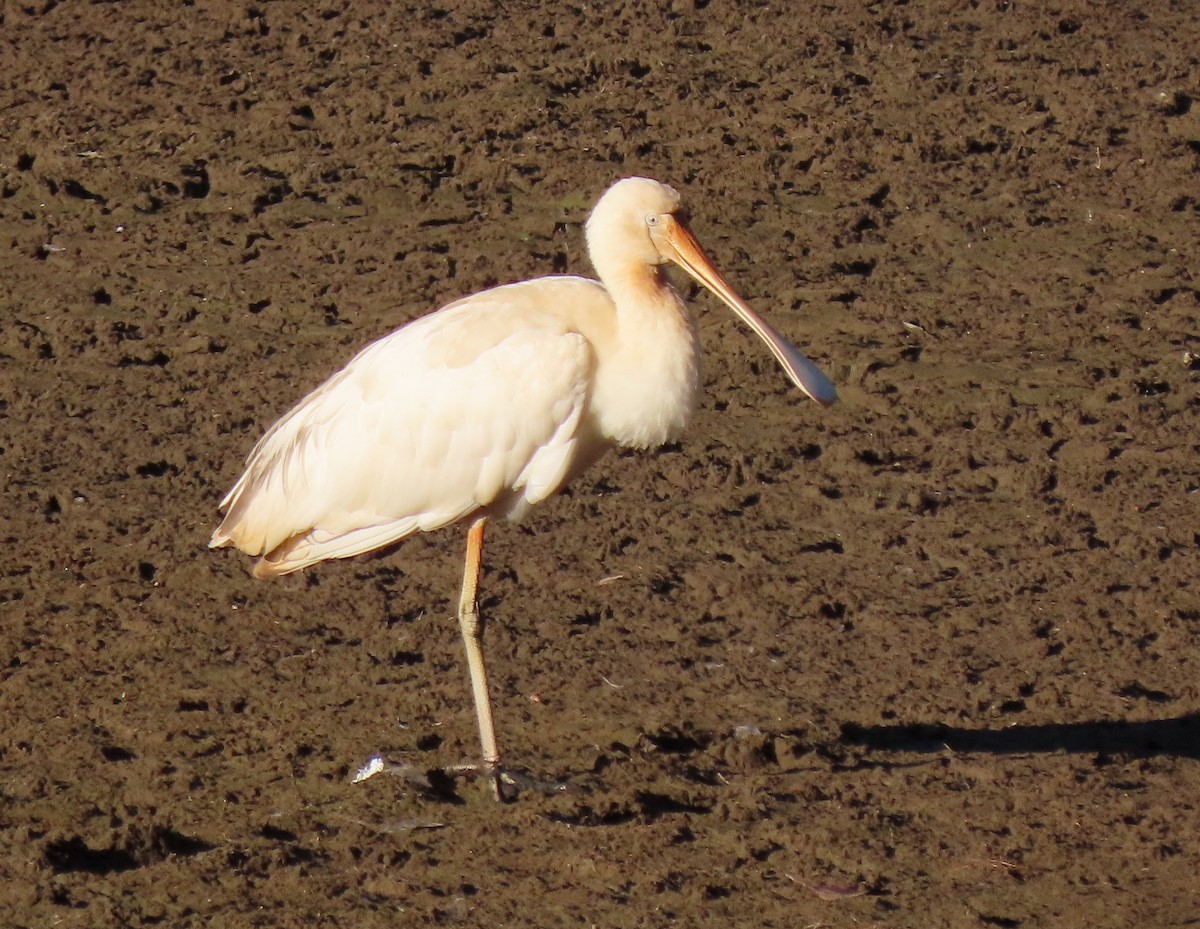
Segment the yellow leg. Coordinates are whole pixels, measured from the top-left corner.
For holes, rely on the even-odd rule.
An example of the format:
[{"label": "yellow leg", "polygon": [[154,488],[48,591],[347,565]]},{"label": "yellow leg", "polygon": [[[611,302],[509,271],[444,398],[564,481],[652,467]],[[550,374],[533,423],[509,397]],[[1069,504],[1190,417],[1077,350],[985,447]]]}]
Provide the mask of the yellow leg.
[{"label": "yellow leg", "polygon": [[484,775],[490,780],[495,797],[501,800],[499,757],[482,646],[484,623],[478,612],[478,589],[484,533],[487,517],[482,517],[473,523],[468,532],[464,577],[458,615],[468,663],[482,750],[482,767]]}]

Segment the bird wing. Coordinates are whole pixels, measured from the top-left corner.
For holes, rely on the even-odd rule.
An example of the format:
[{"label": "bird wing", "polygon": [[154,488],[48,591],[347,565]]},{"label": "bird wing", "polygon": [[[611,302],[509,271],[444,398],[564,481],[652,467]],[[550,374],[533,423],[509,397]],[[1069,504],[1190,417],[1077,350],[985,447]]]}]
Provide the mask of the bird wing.
[{"label": "bird wing", "polygon": [[353,556],[394,542],[415,531],[444,527],[510,493],[514,502],[539,503],[565,480],[577,451],[577,430],[588,399],[595,359],[589,342],[558,315],[532,308],[500,288],[447,307],[373,343],[272,427],[251,451],[245,472],[221,504],[229,510],[209,545],[233,544],[246,553],[265,556],[256,569],[259,576],[287,573],[326,559]]}]

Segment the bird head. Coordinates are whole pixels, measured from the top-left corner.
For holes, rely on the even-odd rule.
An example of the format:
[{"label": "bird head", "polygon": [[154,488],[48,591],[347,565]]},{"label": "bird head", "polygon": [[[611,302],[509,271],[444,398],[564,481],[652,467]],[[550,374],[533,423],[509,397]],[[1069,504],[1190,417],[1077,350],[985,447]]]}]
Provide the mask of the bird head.
[{"label": "bird head", "polygon": [[669,186],[648,178],[631,177],[616,181],[600,198],[586,224],[586,237],[592,262],[602,282],[610,287],[623,281],[638,280],[645,282],[647,269],[652,269],[657,280],[653,287],[666,287],[657,269],[668,263],[675,263],[723,302],[764,341],[796,386],[822,405],[829,405],[837,398],[834,386],[820,370],[751,309],[724,279],[699,245],[689,229],[679,193]]}]

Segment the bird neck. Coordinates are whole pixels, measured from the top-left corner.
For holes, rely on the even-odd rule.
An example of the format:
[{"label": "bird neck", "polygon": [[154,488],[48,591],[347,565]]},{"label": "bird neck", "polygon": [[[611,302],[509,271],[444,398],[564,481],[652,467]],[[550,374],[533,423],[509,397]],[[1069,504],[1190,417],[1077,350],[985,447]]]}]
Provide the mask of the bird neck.
[{"label": "bird neck", "polygon": [[611,354],[601,362],[593,396],[598,431],[620,446],[642,448],[657,446],[679,435],[695,406],[699,387],[699,346],[694,322],[683,301],[667,281],[663,267],[642,265],[635,270],[608,276],[604,282],[615,307],[616,332]]},{"label": "bird neck", "polygon": [[665,266],[640,264],[625,267],[604,277],[603,282],[616,307],[619,327],[632,332],[643,329],[665,319],[675,321],[682,317],[687,318],[687,311],[678,295],[671,286],[666,275]]}]

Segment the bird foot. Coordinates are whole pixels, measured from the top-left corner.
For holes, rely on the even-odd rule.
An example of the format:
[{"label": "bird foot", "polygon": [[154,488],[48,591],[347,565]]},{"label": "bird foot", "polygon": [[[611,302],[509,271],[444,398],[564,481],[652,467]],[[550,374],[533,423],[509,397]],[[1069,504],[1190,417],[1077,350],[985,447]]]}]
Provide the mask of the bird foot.
[{"label": "bird foot", "polygon": [[489,782],[494,798],[501,802],[510,802],[516,799],[521,792],[528,791],[550,795],[568,790],[567,781],[549,779],[535,776],[523,771],[503,767],[495,763],[480,762],[460,764],[443,769],[449,777],[475,777],[482,778]]},{"label": "bird foot", "polygon": [[502,767],[498,764],[485,762],[465,763],[432,770],[408,764],[385,761],[381,755],[375,755],[352,777],[352,783],[358,783],[381,773],[398,777],[416,789],[435,793],[452,792],[445,782],[461,778],[480,778],[488,781],[493,797],[501,802],[510,802],[518,797],[521,792],[529,791],[550,795],[564,791],[569,787],[566,781],[536,777],[526,772]]}]

